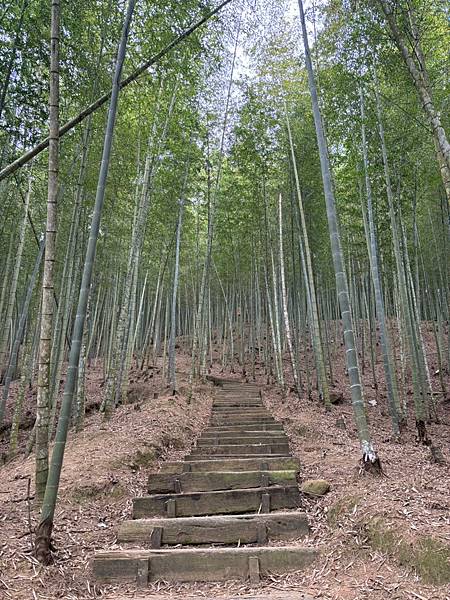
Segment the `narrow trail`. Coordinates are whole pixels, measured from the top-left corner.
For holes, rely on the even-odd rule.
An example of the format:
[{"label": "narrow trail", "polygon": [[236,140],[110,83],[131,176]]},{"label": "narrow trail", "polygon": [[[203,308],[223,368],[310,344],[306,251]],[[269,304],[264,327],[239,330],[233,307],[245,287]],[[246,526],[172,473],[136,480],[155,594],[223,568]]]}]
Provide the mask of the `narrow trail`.
[{"label": "narrow trail", "polygon": [[[183,462],[167,462],[159,473],[150,475],[148,483],[149,495],[133,499],[133,519],[122,523],[117,535],[119,544],[133,544],[133,549],[98,552],[93,559],[93,570],[96,580],[103,583],[135,582],[138,587],[146,587],[150,581],[162,580],[172,582],[190,581],[207,582],[242,579],[256,585],[265,574],[281,574],[302,569],[313,562],[318,554],[312,549],[301,546],[297,541],[309,532],[306,515],[301,510],[301,496],[297,485],[298,461],[290,456],[288,441],[281,424],[276,421],[262,404],[259,388],[255,385],[219,379],[220,386],[214,400],[210,424],[197,441],[197,445]],[[269,545],[276,540],[279,545]]]}]

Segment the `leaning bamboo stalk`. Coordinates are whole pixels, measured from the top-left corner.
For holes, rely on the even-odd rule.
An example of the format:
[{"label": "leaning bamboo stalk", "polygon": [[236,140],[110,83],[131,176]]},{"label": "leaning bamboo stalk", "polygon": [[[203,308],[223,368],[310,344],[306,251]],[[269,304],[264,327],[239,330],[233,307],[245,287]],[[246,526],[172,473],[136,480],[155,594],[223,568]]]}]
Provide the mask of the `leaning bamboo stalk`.
[{"label": "leaning bamboo stalk", "polygon": [[55,511],[73,399],[76,386],[80,353],[96,248],[100,225],[101,214],[104,200],[117,110],[120,78],[124,61],[129,29],[134,8],[135,0],[129,0],[120,41],[113,80],[113,88],[108,116],[100,170],[89,238],[81,284],[69,358],[69,362],[63,398],[45,493],[41,511],[40,522],[36,530],[35,549],[35,555],[40,562],[47,564],[51,561],[50,549],[54,515]]}]

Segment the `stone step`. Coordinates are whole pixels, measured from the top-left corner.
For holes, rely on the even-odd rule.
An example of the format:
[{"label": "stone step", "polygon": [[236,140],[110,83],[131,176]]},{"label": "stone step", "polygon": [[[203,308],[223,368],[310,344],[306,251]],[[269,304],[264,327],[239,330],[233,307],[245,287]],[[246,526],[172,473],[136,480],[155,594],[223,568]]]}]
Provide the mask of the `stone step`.
[{"label": "stone step", "polygon": [[225,417],[240,416],[244,417],[252,415],[255,415],[263,417],[270,417],[272,416],[269,411],[265,408],[261,408],[255,407],[250,406],[246,408],[237,408],[234,406],[227,408],[213,408],[211,412],[211,417]]},{"label": "stone step", "polygon": [[220,459],[216,457],[209,459],[196,459],[181,461],[170,461],[163,464],[160,473],[173,474],[187,472],[219,472],[266,470],[299,470],[300,466],[299,460],[291,456],[275,457],[264,457],[253,456],[246,458],[228,457],[224,459]]},{"label": "stone step", "polygon": [[306,513],[295,511],[291,512],[275,512],[267,514],[193,517],[143,519],[129,520],[122,522],[118,531],[117,538],[119,543],[131,543],[150,544],[154,547],[160,545],[185,545],[218,544],[228,545],[239,544],[264,544],[270,541],[299,539],[310,533]]},{"label": "stone step", "polygon": [[263,400],[258,396],[252,397],[230,396],[221,398],[219,397],[214,398],[213,405],[230,406],[250,406],[254,405],[259,406],[263,406]]},{"label": "stone step", "polygon": [[280,432],[284,431],[282,424],[277,422],[273,423],[267,423],[269,424],[261,423],[262,424],[255,423],[240,425],[234,425],[229,426],[225,425],[221,426],[211,426],[203,431],[213,434],[220,433],[234,433],[249,432],[256,433],[258,432],[263,433],[275,431]]},{"label": "stone step", "polygon": [[228,428],[222,431],[206,430],[197,440],[209,439],[213,440],[218,439],[222,440],[227,438],[234,439],[234,438],[245,439],[251,437],[268,439],[272,440],[278,437],[284,437],[288,439],[286,435],[282,429],[272,429],[267,431],[259,430],[248,430],[244,429],[239,431],[232,428]]},{"label": "stone step", "polygon": [[[240,459],[245,459],[255,457],[264,458],[264,459],[268,457],[268,455],[242,454],[215,454],[209,457],[206,455],[192,453],[184,458],[188,461],[194,460],[209,459],[226,459],[230,457]],[[271,453],[269,457],[284,458],[289,458],[291,454],[284,452],[286,453]]]},{"label": "stone step", "polygon": [[214,415],[211,417],[210,424],[212,426],[217,426],[233,424],[234,425],[241,425],[262,423],[271,424],[277,424],[274,418],[270,416],[246,415]]},{"label": "stone step", "polygon": [[232,386],[225,388],[216,388],[214,396],[220,396],[239,395],[243,397],[254,395],[260,395],[260,389],[256,386]]},{"label": "stone step", "polygon": [[229,445],[256,444],[268,443],[273,444],[288,444],[288,439],[286,435],[280,434],[280,432],[273,432],[275,435],[271,432],[267,432],[263,435],[255,435],[251,433],[243,433],[238,436],[229,436],[225,435],[215,436],[207,436],[198,438],[197,443],[197,447]]},{"label": "stone step", "polygon": [[222,390],[218,390],[213,397],[223,399],[236,398],[240,398],[244,399],[251,398],[262,398],[261,394],[258,389],[243,389],[238,388],[232,389],[226,391]]},{"label": "stone step", "polygon": [[246,489],[260,487],[266,487],[274,485],[296,485],[296,479],[297,471],[293,470],[273,471],[258,471],[223,472],[206,472],[202,473],[188,472],[177,474],[169,474],[159,473],[149,475],[147,490],[149,494],[178,493],[184,493],[200,491],[214,491],[236,489]]},{"label": "stone step", "polygon": [[217,400],[213,402],[213,408],[221,408],[219,409],[228,408],[259,408],[264,407],[263,403],[259,400],[250,401],[246,402],[234,401],[217,401]]},{"label": "stone step", "polygon": [[214,395],[215,398],[225,398],[225,399],[237,397],[246,399],[249,398],[261,398],[261,394],[258,388],[246,389],[242,389],[237,389],[225,391],[223,390],[217,390]]},{"label": "stone step", "polygon": [[240,392],[220,392],[215,394],[214,399],[217,399],[226,401],[238,399],[243,401],[252,400],[256,399],[261,400],[261,395],[257,392],[248,392],[244,393]]},{"label": "stone step", "polygon": [[239,412],[243,411],[244,413],[254,411],[263,411],[268,412],[265,406],[261,404],[236,405],[234,404],[212,404],[212,412]]},{"label": "stone step", "polygon": [[133,519],[155,516],[181,517],[252,512],[269,512],[273,510],[292,508],[297,508],[301,506],[301,496],[297,485],[290,486],[276,486],[234,490],[201,492],[180,494],[160,494],[135,498],[133,500]]},{"label": "stone step", "polygon": [[213,404],[212,408],[212,412],[225,413],[237,412],[241,412],[245,414],[252,412],[262,412],[270,414],[266,407],[261,404],[246,404],[245,407],[242,403],[240,406],[236,404]]},{"label": "stone step", "polygon": [[93,571],[95,579],[99,582],[130,582],[142,587],[155,580],[174,581],[199,581],[206,582],[242,579],[250,579],[252,584],[257,584],[262,576],[267,574],[279,575],[292,571],[298,571],[308,567],[319,555],[314,549],[296,546],[286,546],[284,547],[249,547],[227,548],[190,549],[123,550],[97,553],[93,560]]},{"label": "stone step", "polygon": [[190,456],[211,456],[220,454],[221,455],[233,455],[240,454],[251,455],[255,454],[260,455],[283,454],[284,453],[289,454],[289,446],[287,440],[280,443],[273,442],[265,444],[227,444],[207,446],[197,446],[190,454]]},{"label": "stone step", "polygon": [[[252,595],[226,596],[220,595],[220,600],[314,600],[312,596],[302,592],[293,592],[289,586],[289,591],[283,593],[277,592],[279,593],[270,592],[270,595]],[[115,593],[114,596],[103,596],[104,600],[129,600],[130,597],[120,596]],[[151,600],[169,600],[170,597],[166,595],[155,595],[152,591]],[[138,593],[133,595],[133,600],[150,600],[147,594],[142,595]],[[199,596],[185,595],[183,594],[182,600],[199,600]],[[201,600],[218,600],[218,597],[209,595],[205,596],[201,595]]]},{"label": "stone step", "polygon": [[249,400],[257,399],[261,399],[260,393],[256,391],[245,392],[245,393],[237,391],[231,392],[217,392],[214,397],[214,399],[225,400],[225,401],[230,400],[240,399],[244,401]]}]

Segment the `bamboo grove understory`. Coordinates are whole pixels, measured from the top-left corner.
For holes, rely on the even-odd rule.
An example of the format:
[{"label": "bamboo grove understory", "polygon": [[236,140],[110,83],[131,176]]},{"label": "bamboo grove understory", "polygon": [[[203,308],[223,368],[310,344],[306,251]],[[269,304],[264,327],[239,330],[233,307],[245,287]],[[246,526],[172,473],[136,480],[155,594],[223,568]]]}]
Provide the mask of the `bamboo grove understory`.
[{"label": "bamboo grove understory", "polygon": [[[356,4],[334,0],[309,4],[256,0],[114,3],[104,0],[95,3],[21,0],[0,11],[0,278],[0,424],[7,461],[22,453],[36,453],[36,502],[41,513],[34,551],[41,562],[51,561],[50,542],[68,431],[83,430],[87,407],[86,378],[91,369],[102,373],[100,412],[108,419],[119,405],[127,403],[130,379],[160,371],[170,393],[178,393],[178,361],[189,365],[191,387],[218,366],[223,373],[236,373],[251,381],[261,376],[285,392],[307,397],[328,415],[340,389],[339,368],[343,365],[348,376],[344,395],[352,405],[361,449],[361,469],[379,474],[383,459],[376,452],[377,431],[371,426],[365,389],[368,385],[390,419],[393,437],[400,441],[403,430],[416,427],[418,442],[436,447],[440,440],[431,440],[426,425],[438,419],[439,406],[449,398],[450,347],[449,326],[450,189],[448,7],[434,0],[373,0]],[[30,428],[21,426],[31,396],[33,404]]]}]

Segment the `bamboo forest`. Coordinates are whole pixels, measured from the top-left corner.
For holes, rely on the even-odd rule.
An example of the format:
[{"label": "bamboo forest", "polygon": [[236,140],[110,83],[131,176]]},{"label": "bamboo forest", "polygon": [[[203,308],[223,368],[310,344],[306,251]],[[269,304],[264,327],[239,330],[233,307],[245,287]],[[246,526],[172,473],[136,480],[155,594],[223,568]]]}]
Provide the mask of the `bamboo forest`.
[{"label": "bamboo forest", "polygon": [[4,0],[0,4],[0,600],[222,599],[239,600],[450,600],[450,4],[441,0]]}]

